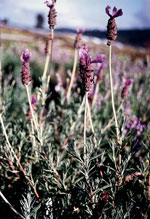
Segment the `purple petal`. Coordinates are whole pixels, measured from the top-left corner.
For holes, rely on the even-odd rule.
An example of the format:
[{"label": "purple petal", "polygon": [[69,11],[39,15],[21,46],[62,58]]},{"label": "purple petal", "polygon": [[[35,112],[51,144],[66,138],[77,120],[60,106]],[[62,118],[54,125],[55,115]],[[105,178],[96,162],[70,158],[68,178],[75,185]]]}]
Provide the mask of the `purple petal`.
[{"label": "purple petal", "polygon": [[115,7],[114,7],[112,12],[112,16],[115,16],[117,12],[117,8]]},{"label": "purple petal", "polygon": [[37,104],[37,94],[34,94],[31,98],[31,103],[35,105]]},{"label": "purple petal", "polygon": [[25,62],[29,62],[31,56],[31,52],[27,49],[25,49],[24,52],[21,53],[21,58],[20,56],[21,60],[21,61]]},{"label": "purple petal", "polygon": [[97,56],[96,57],[95,59],[90,62],[92,63],[103,63],[105,61],[106,57],[104,54],[101,54]]},{"label": "purple petal", "polygon": [[118,17],[123,15],[123,13],[122,9],[119,9],[113,17]]},{"label": "purple petal", "polygon": [[134,82],[134,80],[132,79],[127,79],[125,83],[125,86],[129,86],[133,84]]},{"label": "purple petal", "polygon": [[84,44],[84,46],[83,44],[79,50],[79,57],[82,58],[83,58],[88,55],[88,50],[87,45]]},{"label": "purple petal", "polygon": [[48,0],[44,3],[48,6],[47,7],[53,8],[52,7],[54,6],[54,2],[53,0],[51,5]]},{"label": "purple petal", "polygon": [[86,30],[86,28],[84,28],[81,30],[78,28],[76,28],[77,33],[80,34],[84,33]]},{"label": "purple petal", "polygon": [[108,5],[105,9],[107,15],[111,17],[113,16],[111,15],[110,12],[111,7],[109,6]]}]

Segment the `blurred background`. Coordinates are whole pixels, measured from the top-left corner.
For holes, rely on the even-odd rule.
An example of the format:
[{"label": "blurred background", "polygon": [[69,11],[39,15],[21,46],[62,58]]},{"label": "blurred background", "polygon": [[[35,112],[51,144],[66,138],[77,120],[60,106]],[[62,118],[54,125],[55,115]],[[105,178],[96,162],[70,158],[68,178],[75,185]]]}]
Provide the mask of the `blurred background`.
[{"label": "blurred background", "polygon": [[[139,46],[144,46],[144,42],[150,38],[150,0],[138,0],[134,1],[128,0],[124,1],[114,0],[106,0],[102,1],[98,0],[94,0],[90,1],[84,0],[76,1],[78,0],[57,0],[56,6],[57,14],[57,25],[56,29],[60,32],[69,32],[74,33],[76,28],[86,28],[87,30],[86,35],[88,35],[100,38],[105,38],[105,35],[108,17],[105,12],[105,8],[108,4],[113,8],[115,5],[118,9],[122,7],[123,15],[117,21],[118,28],[121,32],[118,39],[120,42],[127,43]],[[14,0],[0,0],[0,9],[1,13],[0,17],[1,21],[5,21],[8,26],[37,31],[38,32],[43,32],[48,31],[47,16],[49,9],[45,5],[43,0],[24,0],[20,1]]]},{"label": "blurred background", "polygon": [[[124,16],[121,17],[117,22],[120,29],[129,29],[138,28],[136,29],[150,28],[150,0],[138,0],[134,1],[128,0],[123,1],[117,0],[104,0],[102,1],[98,0],[94,0],[90,1],[84,0],[76,1],[78,0],[57,0],[56,8],[58,13],[57,26],[58,28],[63,27],[71,28],[84,27],[92,29],[95,28],[105,30],[108,17],[105,13],[105,8],[108,4],[112,7],[115,6],[123,9]],[[43,0],[21,0],[23,1],[15,0],[1,0],[0,3],[1,19],[7,19],[10,25],[15,25],[23,27],[33,27],[37,26],[37,19],[41,20],[41,27],[47,28],[47,22],[46,15],[49,9],[45,5]]]}]

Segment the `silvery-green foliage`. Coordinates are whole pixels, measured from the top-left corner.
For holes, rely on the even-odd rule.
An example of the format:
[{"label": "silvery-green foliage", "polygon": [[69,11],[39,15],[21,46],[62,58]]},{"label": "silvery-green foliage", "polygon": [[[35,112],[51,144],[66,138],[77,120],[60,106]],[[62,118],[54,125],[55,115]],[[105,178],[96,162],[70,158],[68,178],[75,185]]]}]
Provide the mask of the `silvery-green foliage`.
[{"label": "silvery-green foliage", "polygon": [[41,205],[42,204],[37,204],[35,199],[32,195],[30,190],[26,195],[27,196],[22,196],[22,200],[20,200],[21,207],[22,211],[22,213],[26,219],[37,219],[38,211]]}]

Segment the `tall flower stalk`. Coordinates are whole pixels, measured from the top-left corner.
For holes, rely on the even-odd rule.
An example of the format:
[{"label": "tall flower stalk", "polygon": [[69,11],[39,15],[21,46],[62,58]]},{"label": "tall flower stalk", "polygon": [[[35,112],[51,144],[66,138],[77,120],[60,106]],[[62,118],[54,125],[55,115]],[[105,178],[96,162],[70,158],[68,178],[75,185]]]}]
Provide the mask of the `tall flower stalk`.
[{"label": "tall flower stalk", "polygon": [[[108,21],[107,30],[107,37],[108,41],[107,44],[109,47],[109,75],[110,79],[111,93],[112,107],[115,121],[115,125],[117,137],[117,140],[120,148],[121,143],[119,129],[117,118],[115,107],[114,98],[113,80],[112,73],[112,67],[111,69],[112,63],[112,56],[111,58],[112,52],[112,44],[115,39],[116,41],[117,35],[117,27],[116,23],[115,18],[121,16],[123,14],[122,9],[116,10],[118,9],[116,7],[114,7],[111,15],[110,12],[111,7],[109,6],[107,6],[105,10],[106,10],[107,15],[110,17]],[[120,161],[119,162],[120,164]]]},{"label": "tall flower stalk", "polygon": [[[28,118],[31,122],[31,129],[32,137],[33,151],[35,149],[36,145],[35,134],[33,120],[31,109],[30,106],[27,111],[27,116]],[[37,104],[38,100],[37,99],[37,95],[35,94],[33,95],[32,95],[31,99],[30,103],[31,101],[32,108],[34,112],[35,112],[37,108]],[[36,151],[35,150],[36,159],[37,161],[38,156],[38,152]]]},{"label": "tall flower stalk", "polygon": [[[54,35],[54,31],[56,24],[56,18],[57,14],[55,8],[55,6],[56,0],[52,0],[52,2],[50,5],[49,1],[47,1],[45,2],[47,6],[48,7],[49,7],[48,21],[50,32],[49,36],[46,51],[47,49],[46,62],[45,60],[45,65],[42,77],[43,88],[42,93],[43,91],[42,102],[42,108],[40,114],[39,124],[41,127],[41,124],[44,112],[45,104],[47,96],[48,86],[49,88],[50,79],[51,75],[49,73],[47,78],[47,75],[48,69],[52,68],[51,67],[52,57],[53,43]],[[40,99],[40,94],[39,92],[38,99]]]},{"label": "tall flower stalk", "polygon": [[49,1],[47,1],[45,2],[47,6],[48,7],[49,7],[48,21],[50,32],[48,39],[47,48],[47,53],[46,58],[45,65],[43,73],[42,80],[43,82],[46,78],[47,74],[49,65],[51,64],[52,54],[53,43],[54,35],[54,30],[56,23],[56,18],[57,14],[55,8],[55,2],[56,1],[52,0],[52,2],[50,5]]},{"label": "tall flower stalk", "polygon": [[31,81],[30,68],[29,63],[31,55],[31,52],[27,49],[25,49],[25,51],[21,53],[21,57],[20,57],[22,62],[23,62],[22,68],[21,75],[22,84],[25,86],[27,94],[29,104],[31,113],[33,120],[35,128],[37,131],[38,133],[38,128],[37,119],[36,119],[34,111],[32,106],[31,99],[30,95],[29,88],[28,86]]},{"label": "tall flower stalk", "polygon": [[114,116],[115,124],[116,132],[117,136],[117,140],[120,146],[120,136],[118,123],[117,118],[115,106],[114,100],[114,96],[113,83],[112,71],[111,66],[111,55],[112,47],[110,44],[109,51],[109,75],[110,79],[111,93],[112,107]]},{"label": "tall flower stalk", "polygon": [[[86,160],[86,138],[87,120],[87,110],[89,110],[88,107],[88,94],[92,87],[94,82],[94,71],[93,64],[96,63],[102,63],[105,59],[106,58],[105,55],[102,54],[97,56],[93,61],[91,57],[89,54],[88,48],[86,45],[82,45],[79,51],[80,62],[79,65],[81,78],[83,83],[83,87],[85,94],[85,104],[84,121],[84,160]],[[90,112],[89,115],[91,117]],[[91,118],[89,119],[91,120]]]}]

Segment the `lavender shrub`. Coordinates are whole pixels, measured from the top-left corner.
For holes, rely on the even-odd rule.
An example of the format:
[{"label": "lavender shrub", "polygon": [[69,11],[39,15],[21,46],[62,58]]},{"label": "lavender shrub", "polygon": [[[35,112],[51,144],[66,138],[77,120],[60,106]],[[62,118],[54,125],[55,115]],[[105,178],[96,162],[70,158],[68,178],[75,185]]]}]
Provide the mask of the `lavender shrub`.
[{"label": "lavender shrub", "polygon": [[[37,34],[35,42],[22,42],[2,41],[2,88],[1,92],[2,96],[0,116],[0,200],[0,210],[3,218],[36,218],[40,219],[55,218],[80,218],[84,219],[115,218],[149,218],[150,212],[150,172],[149,162],[150,156],[149,152],[150,142],[150,107],[149,103],[150,97],[149,90],[150,82],[149,71],[146,59],[146,54],[142,50],[124,46],[120,48],[114,43],[113,47],[112,68],[114,83],[114,95],[116,111],[122,143],[120,150],[116,139],[114,119],[112,110],[109,75],[107,60],[103,63],[105,55],[95,56],[100,52],[107,54],[107,45],[98,45],[89,38],[86,42],[94,59],[90,57],[88,47],[84,45],[79,49],[79,68],[76,74],[69,101],[65,103],[65,95],[67,91],[67,73],[72,69],[74,45],[74,38],[66,36],[60,37],[56,34],[51,69],[51,82],[48,91],[45,95],[44,113],[41,122],[40,130],[38,122],[42,105],[35,94],[39,89],[39,79],[37,75],[41,77],[44,65],[44,54],[45,36],[38,41],[41,36]],[[86,126],[86,158],[85,160],[83,138],[84,102],[80,107],[84,94],[89,92],[91,99],[91,111],[94,130],[94,136],[91,128],[88,115]],[[108,6],[106,11],[109,16],[108,39],[112,43],[116,38],[116,27],[115,18],[123,13],[114,7],[112,15]],[[37,124],[37,130],[32,130],[31,123],[33,118],[24,87],[29,86],[31,94],[30,101]],[[53,10],[49,14],[49,23],[51,29],[55,26],[55,13],[54,9],[55,1],[51,4],[47,1],[48,7]],[[95,102],[95,88],[98,83],[97,97]],[[121,163],[119,164],[119,153],[121,157]],[[79,31],[79,42],[82,33]],[[21,56],[20,63],[20,51],[24,51]],[[94,104],[99,102],[99,108]],[[94,73],[95,68],[100,71]],[[32,51],[32,58],[29,62]],[[50,20],[53,13],[54,17]],[[95,141],[97,146],[95,150]]]}]

